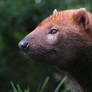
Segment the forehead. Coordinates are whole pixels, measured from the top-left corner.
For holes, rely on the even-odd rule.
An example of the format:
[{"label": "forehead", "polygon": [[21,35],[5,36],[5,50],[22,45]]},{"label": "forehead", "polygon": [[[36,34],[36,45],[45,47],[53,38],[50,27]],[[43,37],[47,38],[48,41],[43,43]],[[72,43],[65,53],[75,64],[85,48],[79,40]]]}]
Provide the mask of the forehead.
[{"label": "forehead", "polygon": [[39,27],[43,26],[47,26],[50,25],[48,26],[56,25],[60,26],[59,25],[61,26],[66,24],[70,24],[73,20],[73,18],[74,10],[69,10],[65,11],[58,12],[55,14],[53,14],[44,20],[38,25]]}]

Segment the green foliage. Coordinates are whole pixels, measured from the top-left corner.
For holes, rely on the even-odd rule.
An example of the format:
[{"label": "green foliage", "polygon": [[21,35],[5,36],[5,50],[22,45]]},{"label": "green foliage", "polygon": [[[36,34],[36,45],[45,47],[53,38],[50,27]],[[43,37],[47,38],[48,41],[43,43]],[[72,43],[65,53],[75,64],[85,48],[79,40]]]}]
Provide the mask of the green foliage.
[{"label": "green foliage", "polygon": [[[12,89],[13,91],[11,92],[30,92],[30,89],[28,88],[24,91],[22,91],[22,89],[18,83],[16,88],[14,84],[12,83],[14,82],[11,82]],[[56,88],[54,92],[59,92],[60,90],[60,88],[64,83],[67,78],[66,75],[60,82]],[[44,92],[44,90],[49,80],[49,77],[47,77],[44,82],[40,89],[38,89],[40,90],[36,92]],[[66,88],[61,92],[67,92],[67,88]]]},{"label": "green foliage", "polygon": [[[11,82],[11,87],[12,85],[13,92],[23,92],[22,89],[18,83],[16,88],[14,84],[12,83],[14,82]],[[28,87],[27,90],[26,88],[24,92],[30,92],[30,89]]]},{"label": "green foliage", "polygon": [[[23,92],[21,87],[20,86],[18,83],[16,88],[13,82],[11,82],[11,84],[13,92]],[[39,91],[36,92],[44,92],[44,90],[48,82],[49,78],[50,77],[47,77],[44,82],[43,84],[39,90]],[[30,92],[30,89],[28,87],[24,92]]]},{"label": "green foliage", "polygon": [[47,83],[48,83],[49,77],[47,77],[44,82],[42,86],[41,87],[39,92],[43,92],[45,87],[46,87]]},{"label": "green foliage", "polygon": [[[67,78],[67,76],[65,76],[60,82],[57,87],[56,86],[55,92],[59,92],[60,87],[62,86]],[[66,89],[62,92],[66,92],[67,91],[67,87]]]}]

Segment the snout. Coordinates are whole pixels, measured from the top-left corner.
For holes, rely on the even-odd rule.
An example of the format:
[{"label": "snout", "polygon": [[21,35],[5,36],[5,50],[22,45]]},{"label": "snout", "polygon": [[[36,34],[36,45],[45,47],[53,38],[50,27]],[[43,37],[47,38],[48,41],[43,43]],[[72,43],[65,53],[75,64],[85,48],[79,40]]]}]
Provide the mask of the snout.
[{"label": "snout", "polygon": [[29,42],[25,40],[21,40],[23,41],[20,41],[18,45],[20,49],[24,50],[22,51],[27,51],[29,48]]}]

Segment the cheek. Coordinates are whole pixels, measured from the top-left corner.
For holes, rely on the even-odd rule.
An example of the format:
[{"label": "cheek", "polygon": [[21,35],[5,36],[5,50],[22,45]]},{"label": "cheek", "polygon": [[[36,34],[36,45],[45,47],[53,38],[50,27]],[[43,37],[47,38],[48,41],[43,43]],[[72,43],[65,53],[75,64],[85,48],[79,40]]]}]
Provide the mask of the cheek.
[{"label": "cheek", "polygon": [[58,36],[59,35],[54,34],[56,35],[53,35],[49,34],[48,36],[47,34],[46,42],[47,40],[48,44],[55,44],[57,42]]}]

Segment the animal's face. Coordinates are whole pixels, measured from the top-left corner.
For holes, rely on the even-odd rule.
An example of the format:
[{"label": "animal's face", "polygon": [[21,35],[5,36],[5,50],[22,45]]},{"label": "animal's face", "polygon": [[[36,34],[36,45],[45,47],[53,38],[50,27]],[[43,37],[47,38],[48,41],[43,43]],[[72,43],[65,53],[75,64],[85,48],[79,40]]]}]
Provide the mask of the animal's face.
[{"label": "animal's face", "polygon": [[[60,37],[60,30],[59,26],[56,25],[50,21],[51,22],[46,23],[44,22],[38,26],[35,30],[27,35],[20,43],[21,44],[23,44],[22,48],[27,54],[31,59],[41,62],[45,62],[45,60],[52,61],[53,61],[53,63],[56,58],[57,52],[55,51],[59,48],[57,46],[61,45],[59,44],[60,42],[59,43]],[[25,47],[24,45],[25,42]]]},{"label": "animal's face", "polygon": [[[82,32],[84,29],[84,24],[80,23],[80,25],[75,21],[74,13],[78,10],[67,10],[69,11],[65,11],[59,12],[55,11],[54,14],[43,21],[37,26],[37,28],[30,33],[19,43],[19,47],[25,51],[28,56],[32,59],[36,61],[43,62],[48,62],[54,64],[56,64],[58,62],[63,65],[64,64],[66,64],[67,67],[67,60],[72,61],[70,60],[76,57],[76,54],[78,54],[80,50],[80,46],[81,48],[83,45],[81,36],[81,32],[84,36],[85,34],[85,32],[82,33]],[[84,18],[83,22],[85,22],[85,17],[82,18]],[[81,25],[82,28],[80,28],[80,26]]]}]

